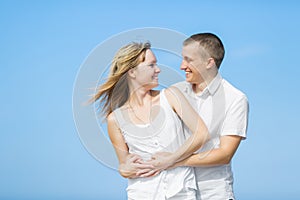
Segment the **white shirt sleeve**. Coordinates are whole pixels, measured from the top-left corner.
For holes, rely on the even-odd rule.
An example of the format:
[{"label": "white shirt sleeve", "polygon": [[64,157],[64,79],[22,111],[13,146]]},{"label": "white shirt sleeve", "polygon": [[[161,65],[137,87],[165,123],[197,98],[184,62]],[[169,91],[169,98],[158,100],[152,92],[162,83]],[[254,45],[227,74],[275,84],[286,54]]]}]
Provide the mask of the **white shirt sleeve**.
[{"label": "white shirt sleeve", "polygon": [[224,122],[221,132],[221,136],[228,135],[235,135],[243,137],[243,139],[245,139],[247,130],[248,118],[249,107],[247,98],[244,95],[240,97],[242,98],[237,98],[230,106],[227,111]]}]

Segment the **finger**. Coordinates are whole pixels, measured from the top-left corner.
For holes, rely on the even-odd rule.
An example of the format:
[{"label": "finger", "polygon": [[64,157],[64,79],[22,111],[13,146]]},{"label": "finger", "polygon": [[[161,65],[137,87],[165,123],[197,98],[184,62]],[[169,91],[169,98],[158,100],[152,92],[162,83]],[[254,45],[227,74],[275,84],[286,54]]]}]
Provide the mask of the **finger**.
[{"label": "finger", "polygon": [[154,169],[154,166],[150,164],[144,164],[136,163],[135,166],[136,167],[140,169]]},{"label": "finger", "polygon": [[131,162],[136,162],[140,160],[140,157],[137,155],[132,155],[129,160]]},{"label": "finger", "polygon": [[139,159],[134,162],[138,163],[143,164],[146,162],[144,160],[140,159]]},{"label": "finger", "polygon": [[154,176],[158,175],[161,171],[157,171],[151,176]]},{"label": "finger", "polygon": [[141,169],[143,170],[138,170],[136,174],[136,176],[145,177],[142,175],[147,174],[149,174],[147,173],[154,171],[151,169]]},{"label": "finger", "polygon": [[152,165],[154,166],[156,162],[155,160],[149,160],[140,162],[141,164],[145,164]]},{"label": "finger", "polygon": [[134,160],[139,158],[139,156],[135,154],[130,154],[129,156],[129,160]]},{"label": "finger", "polygon": [[149,172],[141,174],[140,177],[150,177],[154,175],[157,171],[155,170],[150,170]]}]

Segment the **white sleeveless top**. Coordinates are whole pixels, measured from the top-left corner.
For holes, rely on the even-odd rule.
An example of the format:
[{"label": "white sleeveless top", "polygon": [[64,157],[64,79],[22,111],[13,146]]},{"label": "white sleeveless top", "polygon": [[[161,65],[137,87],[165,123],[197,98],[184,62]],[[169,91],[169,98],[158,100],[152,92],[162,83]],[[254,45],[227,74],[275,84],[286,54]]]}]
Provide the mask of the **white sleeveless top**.
[{"label": "white sleeveless top", "polygon": [[[183,132],[183,126],[181,121],[168,103],[163,90],[160,93],[160,110],[156,118],[149,125],[136,125],[127,120],[128,116],[119,108],[114,111],[115,116],[118,122],[121,131],[129,149],[129,153],[139,155],[145,160],[150,159],[152,154],[163,151],[166,152],[174,152],[184,143],[185,139]],[[190,188],[197,189],[193,168],[187,167],[177,167],[177,168],[163,171],[158,175],[154,177],[129,179],[128,180],[127,194],[129,199],[165,199],[174,196],[183,189]]]}]

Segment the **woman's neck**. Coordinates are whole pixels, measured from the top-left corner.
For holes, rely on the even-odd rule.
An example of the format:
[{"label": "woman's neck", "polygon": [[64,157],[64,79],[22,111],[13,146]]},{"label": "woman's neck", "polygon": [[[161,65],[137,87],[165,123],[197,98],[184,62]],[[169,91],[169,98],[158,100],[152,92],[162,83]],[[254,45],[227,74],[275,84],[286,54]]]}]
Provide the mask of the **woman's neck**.
[{"label": "woman's neck", "polygon": [[128,103],[130,103],[130,105],[141,106],[147,105],[149,101],[153,100],[152,99],[152,95],[151,90],[149,90],[137,89],[137,90],[130,92],[130,95]]}]

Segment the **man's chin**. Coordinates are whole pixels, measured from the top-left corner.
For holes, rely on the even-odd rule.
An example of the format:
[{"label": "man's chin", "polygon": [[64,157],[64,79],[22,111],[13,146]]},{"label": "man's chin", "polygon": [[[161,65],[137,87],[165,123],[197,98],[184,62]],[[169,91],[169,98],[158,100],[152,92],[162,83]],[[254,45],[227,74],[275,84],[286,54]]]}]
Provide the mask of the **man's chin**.
[{"label": "man's chin", "polygon": [[192,84],[193,82],[190,78],[186,78],[185,81]]}]

